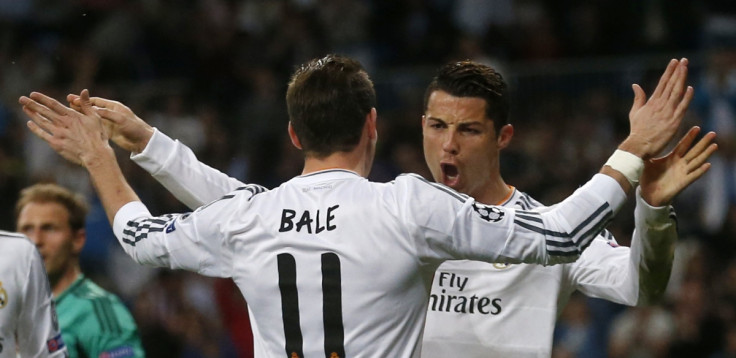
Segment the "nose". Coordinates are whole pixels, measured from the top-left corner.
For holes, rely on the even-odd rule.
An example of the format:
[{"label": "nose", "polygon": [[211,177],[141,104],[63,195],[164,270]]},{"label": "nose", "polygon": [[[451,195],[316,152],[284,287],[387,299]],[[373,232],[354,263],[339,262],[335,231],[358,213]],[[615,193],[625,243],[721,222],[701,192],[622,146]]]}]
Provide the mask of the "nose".
[{"label": "nose", "polygon": [[42,238],[43,235],[39,229],[33,228],[34,229],[29,229],[24,231],[23,233],[38,247],[42,246],[43,241]]},{"label": "nose", "polygon": [[454,155],[458,153],[458,145],[456,136],[456,132],[452,130],[447,130],[442,141],[442,149],[446,152]]}]

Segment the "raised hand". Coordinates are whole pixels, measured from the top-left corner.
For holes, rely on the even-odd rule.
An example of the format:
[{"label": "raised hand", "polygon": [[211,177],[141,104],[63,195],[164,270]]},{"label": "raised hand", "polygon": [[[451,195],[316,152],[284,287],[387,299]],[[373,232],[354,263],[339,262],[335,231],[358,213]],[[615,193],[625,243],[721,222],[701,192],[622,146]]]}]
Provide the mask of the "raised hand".
[{"label": "raised hand", "polygon": [[635,84],[633,86],[635,97],[629,116],[630,124],[630,135],[618,148],[632,153],[646,160],[658,155],[672,139],[676,133],[693,96],[693,88],[686,85],[688,60],[683,58],[679,61],[674,59],[670,61],[656,88],[648,100],[645,93],[639,85]]},{"label": "raised hand", "polygon": [[717,149],[717,144],[712,143],[717,134],[713,132],[706,133],[698,143],[691,147],[692,144],[700,131],[700,127],[692,127],[672,151],[663,157],[645,161],[645,166],[640,181],[641,194],[643,199],[652,206],[661,206],[669,204],[675,196],[707,172],[711,165],[706,161]]},{"label": "raised hand", "polygon": [[102,125],[102,120],[89,103],[89,94],[88,90],[83,90],[80,97],[79,106],[80,111],[76,111],[41,93],[35,92],[31,93],[29,97],[21,96],[18,102],[23,106],[23,110],[31,120],[27,124],[30,130],[37,136],[45,141],[57,152],[69,161],[88,167],[90,165],[105,159],[99,154],[113,151],[108,143],[108,136]]},{"label": "raised hand", "polygon": [[[89,100],[97,114],[104,120],[103,124],[113,142],[125,150],[135,153],[140,153],[146,146],[154,132],[153,128],[139,117],[129,108],[120,102],[92,96]],[[80,96],[70,94],[67,99],[73,109],[81,112],[81,107]]]}]

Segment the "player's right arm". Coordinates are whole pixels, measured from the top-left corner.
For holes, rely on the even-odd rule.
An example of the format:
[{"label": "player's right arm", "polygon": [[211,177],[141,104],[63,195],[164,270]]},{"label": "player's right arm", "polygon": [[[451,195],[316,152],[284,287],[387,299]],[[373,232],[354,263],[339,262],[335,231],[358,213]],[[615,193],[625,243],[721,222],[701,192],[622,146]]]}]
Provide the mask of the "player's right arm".
[{"label": "player's right arm", "polygon": [[27,278],[23,292],[23,301],[17,332],[18,345],[21,357],[67,357],[67,350],[63,343],[50,287],[41,256],[29,240],[28,244],[29,248],[24,252],[18,254],[23,256],[28,264]]},{"label": "player's right arm", "polygon": [[[179,200],[191,209],[196,208],[219,198],[233,190],[245,184],[199,161],[189,147],[176,140],[172,139],[148,124],[139,117],[129,108],[120,102],[92,96],[89,101],[96,109],[109,133],[111,140],[121,148],[130,152],[132,160],[149,173]],[[81,104],[79,96],[70,94],[67,98],[72,108],[81,112]]]}]

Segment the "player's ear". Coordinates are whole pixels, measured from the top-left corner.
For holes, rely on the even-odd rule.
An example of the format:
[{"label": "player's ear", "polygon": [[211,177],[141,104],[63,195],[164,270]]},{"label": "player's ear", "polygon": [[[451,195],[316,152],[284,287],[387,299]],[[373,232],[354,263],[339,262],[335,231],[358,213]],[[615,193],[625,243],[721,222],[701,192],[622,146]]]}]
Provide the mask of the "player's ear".
[{"label": "player's ear", "polygon": [[302,148],[300,141],[294,130],[292,126],[291,121],[289,121],[288,128],[288,133],[292,143],[295,147],[301,150]]},{"label": "player's ear", "polygon": [[377,111],[375,108],[371,108],[371,110],[366,118],[366,130],[370,140],[376,140],[378,135],[377,130]]},{"label": "player's ear", "polygon": [[497,137],[497,145],[499,149],[503,149],[507,147],[510,143],[513,136],[514,130],[512,124],[505,124],[501,129]]},{"label": "player's ear", "polygon": [[74,253],[76,254],[80,254],[85,244],[86,240],[86,230],[84,228],[74,231],[72,239],[72,248]]}]

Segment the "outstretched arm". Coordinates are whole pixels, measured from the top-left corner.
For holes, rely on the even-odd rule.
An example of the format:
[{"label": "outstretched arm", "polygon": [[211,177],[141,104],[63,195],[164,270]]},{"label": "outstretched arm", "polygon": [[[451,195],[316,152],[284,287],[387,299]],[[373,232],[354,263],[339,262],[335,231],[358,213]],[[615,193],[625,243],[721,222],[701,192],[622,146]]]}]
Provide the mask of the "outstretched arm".
[{"label": "outstretched arm", "polygon": [[[693,127],[682,139],[674,150],[664,157],[647,161],[641,181],[642,185],[636,190],[635,227],[630,247],[619,247],[609,232],[595,240],[570,269],[571,281],[577,289],[589,296],[596,297],[631,306],[657,303],[663,297],[669,280],[677,237],[676,219],[673,208],[668,205],[672,198],[689,184],[701,177],[708,168],[707,159],[717,148],[712,142],[715,133],[706,134],[696,145],[691,146],[700,129]],[[645,199],[645,193],[650,196]]]},{"label": "outstretched arm", "polygon": [[[635,213],[636,229],[632,242],[632,260],[638,261],[639,285],[639,304],[655,303],[663,297],[670,276],[677,237],[675,214],[669,205],[676,195],[705,174],[710,167],[706,160],[717,150],[717,144],[713,143],[715,132],[708,132],[696,145],[692,145],[701,129],[693,126],[670,153],[660,158],[650,160],[646,162],[639,191],[641,200],[637,200],[637,207]],[[658,207],[660,213],[665,207],[669,209],[669,220],[662,220],[646,213],[656,212],[656,208],[651,207]]]},{"label": "outstretched arm", "polygon": [[[186,146],[177,140],[172,139],[149,125],[122,103],[98,97],[90,97],[90,103],[103,120],[103,125],[108,131],[111,140],[121,148],[131,152],[131,159],[149,173],[180,201],[192,209],[196,208],[219,198],[233,190],[245,184],[199,161],[194,153]],[[69,94],[67,99],[74,110],[81,111],[80,96]]]}]

